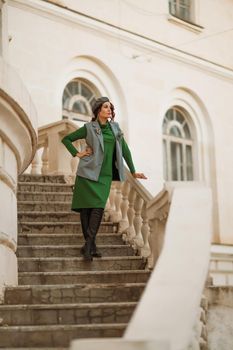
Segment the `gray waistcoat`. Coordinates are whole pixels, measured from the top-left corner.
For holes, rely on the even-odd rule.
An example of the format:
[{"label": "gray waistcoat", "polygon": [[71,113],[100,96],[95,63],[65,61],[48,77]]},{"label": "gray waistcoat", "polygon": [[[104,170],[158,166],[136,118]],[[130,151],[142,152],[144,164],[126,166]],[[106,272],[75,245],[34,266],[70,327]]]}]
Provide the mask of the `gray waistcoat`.
[{"label": "gray waistcoat", "polygon": [[[91,147],[93,151],[92,155],[81,158],[80,159],[77,172],[77,175],[91,180],[98,181],[99,176],[103,161],[104,155],[104,144],[102,132],[98,122],[97,121],[93,121],[85,124],[87,130],[86,143]],[[116,160],[115,165],[118,172],[120,181],[124,181],[124,170],[121,141],[123,136],[123,134],[117,122],[110,122],[110,125],[116,140],[115,151],[116,149]]]}]

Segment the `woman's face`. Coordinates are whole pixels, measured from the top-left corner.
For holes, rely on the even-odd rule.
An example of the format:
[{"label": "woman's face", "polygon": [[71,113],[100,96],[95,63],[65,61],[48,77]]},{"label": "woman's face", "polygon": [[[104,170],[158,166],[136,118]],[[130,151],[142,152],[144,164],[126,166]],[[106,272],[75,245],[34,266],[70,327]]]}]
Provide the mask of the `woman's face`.
[{"label": "woman's face", "polygon": [[106,102],[102,104],[100,111],[98,115],[100,119],[106,120],[112,116],[111,106],[110,102]]}]

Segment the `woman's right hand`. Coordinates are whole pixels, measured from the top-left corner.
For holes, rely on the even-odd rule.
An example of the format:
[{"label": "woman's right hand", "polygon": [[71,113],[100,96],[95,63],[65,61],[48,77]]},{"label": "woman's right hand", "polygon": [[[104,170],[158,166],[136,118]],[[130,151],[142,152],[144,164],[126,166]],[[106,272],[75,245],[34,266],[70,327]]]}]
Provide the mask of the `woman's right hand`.
[{"label": "woman's right hand", "polygon": [[88,156],[92,154],[93,154],[92,148],[90,147],[86,147],[86,149],[84,151],[80,152],[79,152],[75,155],[80,158],[83,158],[84,156]]}]

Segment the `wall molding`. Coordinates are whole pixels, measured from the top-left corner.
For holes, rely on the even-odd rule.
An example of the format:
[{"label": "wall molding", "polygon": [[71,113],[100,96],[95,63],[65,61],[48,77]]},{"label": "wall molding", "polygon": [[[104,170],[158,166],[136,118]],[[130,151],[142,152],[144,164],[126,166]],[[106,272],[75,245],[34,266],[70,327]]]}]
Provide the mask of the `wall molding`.
[{"label": "wall molding", "polygon": [[17,185],[13,178],[6,172],[2,166],[0,166],[0,181],[4,182],[14,193],[16,196],[17,189]]},{"label": "wall molding", "polygon": [[10,240],[8,234],[0,231],[0,245],[3,245],[11,250],[15,253],[17,248],[17,245],[15,241],[11,239]]}]

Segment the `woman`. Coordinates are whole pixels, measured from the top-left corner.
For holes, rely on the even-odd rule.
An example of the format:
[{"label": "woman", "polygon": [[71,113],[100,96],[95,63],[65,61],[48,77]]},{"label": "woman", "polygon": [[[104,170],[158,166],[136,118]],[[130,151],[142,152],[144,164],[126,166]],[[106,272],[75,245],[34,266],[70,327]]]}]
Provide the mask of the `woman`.
[{"label": "woman", "polygon": [[[99,97],[96,101],[92,109],[94,116],[91,122],[87,123],[76,131],[66,136],[61,140],[71,154],[80,158],[74,189],[72,204],[72,210],[80,212],[81,225],[85,241],[85,245],[82,247],[81,252],[85,260],[90,261],[95,257],[101,257],[101,253],[96,249],[95,239],[100,225],[104,210],[109,194],[112,180],[124,181],[124,171],[123,158],[124,158],[132,174],[136,178],[146,178],[144,174],[135,172],[135,170],[130,151],[123,137],[123,134],[118,124],[114,120],[115,115],[114,111],[114,107],[107,97]],[[85,139],[87,144],[86,149],[79,153],[72,143],[79,139]]]}]

